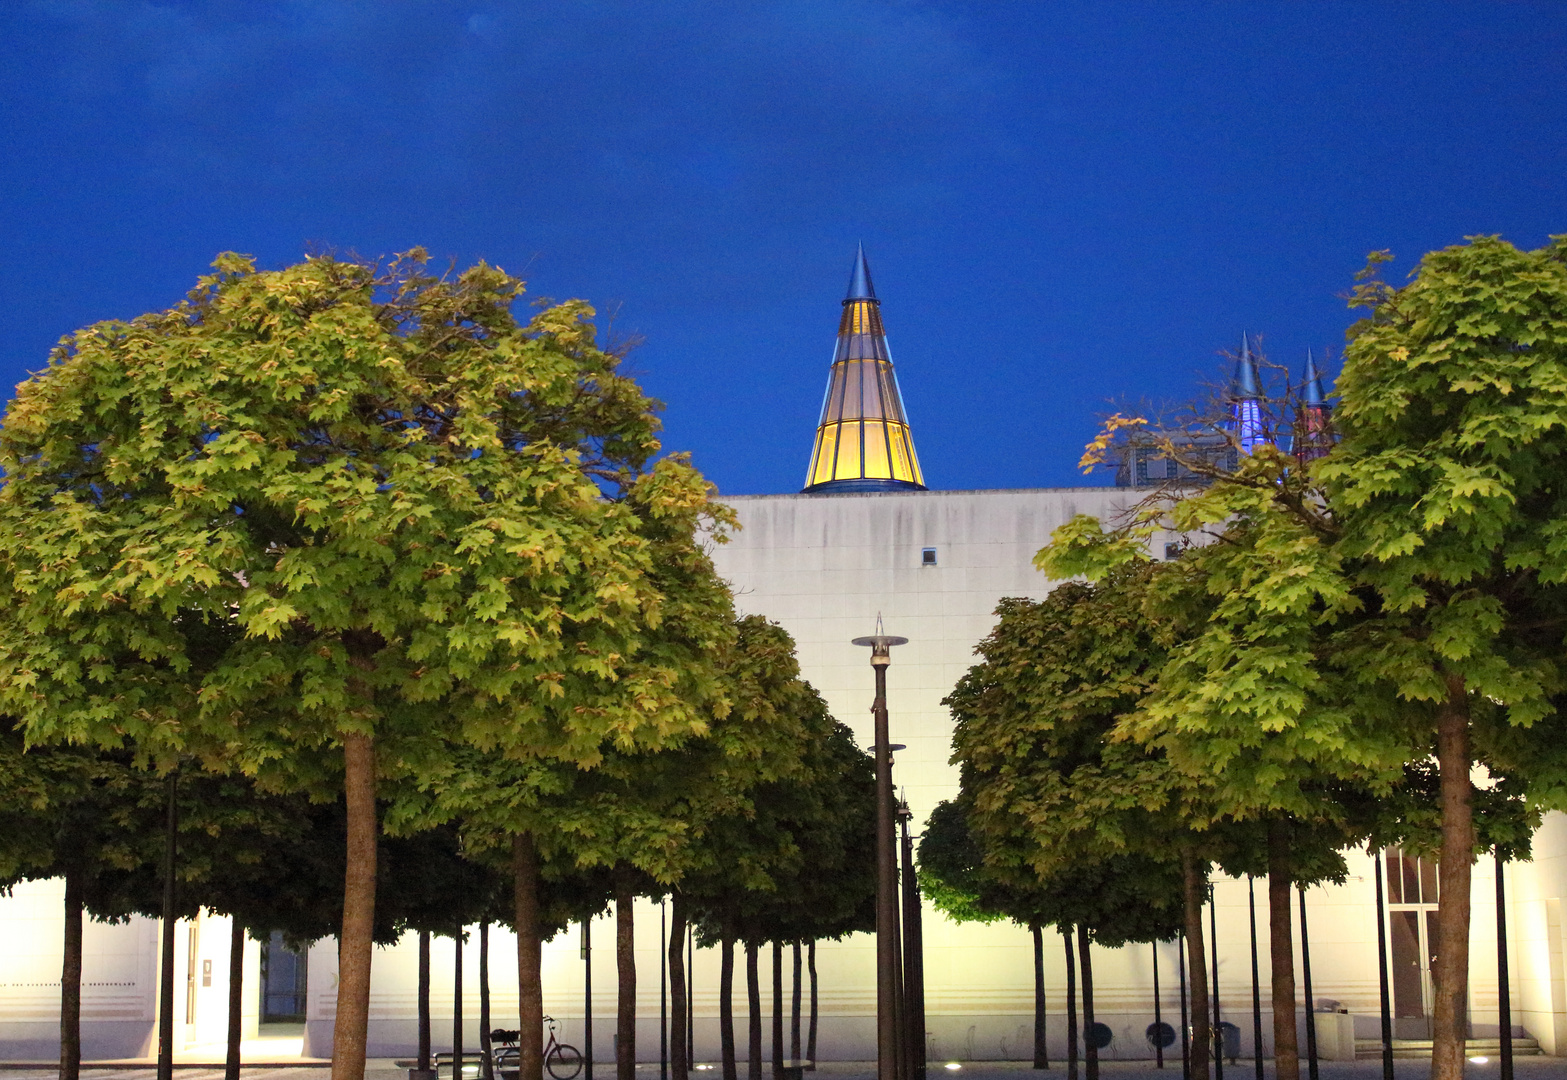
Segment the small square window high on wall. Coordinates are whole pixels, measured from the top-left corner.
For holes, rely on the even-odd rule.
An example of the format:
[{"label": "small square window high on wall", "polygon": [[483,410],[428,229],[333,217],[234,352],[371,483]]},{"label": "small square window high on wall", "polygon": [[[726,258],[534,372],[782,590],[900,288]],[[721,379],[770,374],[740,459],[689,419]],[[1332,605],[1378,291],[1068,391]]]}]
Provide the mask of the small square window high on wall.
[{"label": "small square window high on wall", "polygon": [[926,547],[922,549],[921,562],[921,566],[937,566],[937,549],[933,547]]}]

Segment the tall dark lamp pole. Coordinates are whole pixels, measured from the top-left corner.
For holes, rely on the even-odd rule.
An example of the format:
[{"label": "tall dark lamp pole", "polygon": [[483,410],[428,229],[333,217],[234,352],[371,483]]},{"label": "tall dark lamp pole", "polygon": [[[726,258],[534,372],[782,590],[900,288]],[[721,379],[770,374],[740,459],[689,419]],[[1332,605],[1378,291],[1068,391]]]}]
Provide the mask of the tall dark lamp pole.
[{"label": "tall dark lamp pole", "polygon": [[901,827],[901,856],[902,872],[904,983],[907,1071],[911,1080],[927,1080],[922,927],[920,893],[914,866],[913,848],[909,825],[912,814],[905,799],[898,804],[898,816]]},{"label": "tall dark lamp pole", "polygon": [[875,677],[874,721],[877,792],[877,822],[876,829],[877,887],[876,916],[877,942],[877,1080],[899,1080],[898,1067],[900,1035],[898,1021],[898,900],[890,740],[886,702],[886,670],[890,662],[890,647],[907,643],[907,638],[883,635],[879,616],[876,635],[852,639],[853,644],[872,648],[871,662]]},{"label": "tall dark lamp pole", "polygon": [[158,1056],[156,1070],[157,1080],[173,1080],[174,988],[175,931],[177,919],[176,906],[176,877],[178,850],[177,770],[171,770],[166,779],[166,811],[161,933],[161,952],[158,1019]]}]

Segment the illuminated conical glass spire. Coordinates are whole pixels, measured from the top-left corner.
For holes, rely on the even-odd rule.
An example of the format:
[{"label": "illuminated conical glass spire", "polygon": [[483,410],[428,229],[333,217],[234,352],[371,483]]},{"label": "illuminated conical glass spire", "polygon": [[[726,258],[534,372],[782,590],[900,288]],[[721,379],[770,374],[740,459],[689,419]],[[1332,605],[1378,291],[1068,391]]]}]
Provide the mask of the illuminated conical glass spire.
[{"label": "illuminated conical glass spire", "polygon": [[923,480],[897,384],[863,246],[857,253],[838,331],[837,344],[805,486],[805,492],[844,492],[924,490]]}]

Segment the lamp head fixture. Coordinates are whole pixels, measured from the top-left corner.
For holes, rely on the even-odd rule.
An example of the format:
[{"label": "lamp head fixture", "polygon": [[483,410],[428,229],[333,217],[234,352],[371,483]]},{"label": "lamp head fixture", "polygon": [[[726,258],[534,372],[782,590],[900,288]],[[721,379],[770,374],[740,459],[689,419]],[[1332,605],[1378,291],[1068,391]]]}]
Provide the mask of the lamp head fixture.
[{"label": "lamp head fixture", "polygon": [[860,646],[869,646],[872,650],[871,663],[873,667],[883,667],[890,664],[890,647],[907,643],[909,639],[898,636],[884,635],[881,616],[878,612],[875,635],[854,638],[851,643]]}]

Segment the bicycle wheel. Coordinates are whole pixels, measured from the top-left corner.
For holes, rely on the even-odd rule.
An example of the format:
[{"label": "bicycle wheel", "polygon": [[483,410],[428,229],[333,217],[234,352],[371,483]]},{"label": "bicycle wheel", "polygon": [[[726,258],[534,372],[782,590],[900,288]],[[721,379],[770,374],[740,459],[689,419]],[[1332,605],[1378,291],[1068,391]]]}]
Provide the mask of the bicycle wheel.
[{"label": "bicycle wheel", "polygon": [[581,1072],[583,1061],[582,1056],[576,1048],[570,1045],[557,1043],[553,1050],[547,1055],[545,1062],[546,1069],[555,1080],[573,1080]]}]

